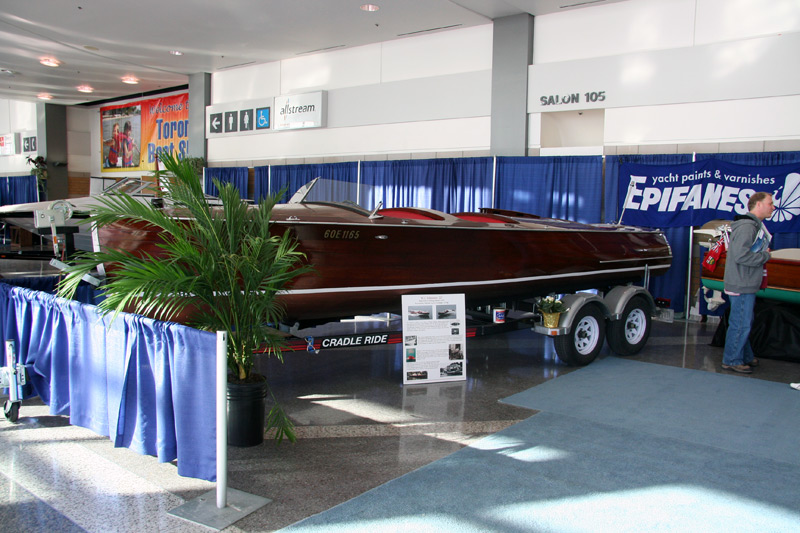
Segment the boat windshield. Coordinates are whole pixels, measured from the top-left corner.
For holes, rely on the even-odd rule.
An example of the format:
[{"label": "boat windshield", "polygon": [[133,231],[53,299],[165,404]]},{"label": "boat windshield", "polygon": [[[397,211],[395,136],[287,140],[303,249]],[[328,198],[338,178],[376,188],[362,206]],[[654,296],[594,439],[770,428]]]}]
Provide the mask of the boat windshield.
[{"label": "boat windshield", "polygon": [[357,210],[370,212],[382,199],[382,190],[376,187],[350,182],[335,180],[316,178],[299,189],[290,199],[288,203],[314,203],[335,204]]}]

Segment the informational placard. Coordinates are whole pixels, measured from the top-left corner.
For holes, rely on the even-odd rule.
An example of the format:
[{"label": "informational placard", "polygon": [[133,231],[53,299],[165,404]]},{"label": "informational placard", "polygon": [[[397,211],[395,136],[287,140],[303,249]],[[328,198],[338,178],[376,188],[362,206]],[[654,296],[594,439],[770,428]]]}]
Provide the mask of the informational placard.
[{"label": "informational placard", "polygon": [[465,301],[463,294],[436,294],[434,295],[404,295],[402,299],[403,317],[403,384],[412,384],[466,380],[466,324]]},{"label": "informational placard", "polygon": [[19,133],[7,133],[5,134],[0,134],[0,155],[6,156],[7,155],[14,155],[19,153]]}]

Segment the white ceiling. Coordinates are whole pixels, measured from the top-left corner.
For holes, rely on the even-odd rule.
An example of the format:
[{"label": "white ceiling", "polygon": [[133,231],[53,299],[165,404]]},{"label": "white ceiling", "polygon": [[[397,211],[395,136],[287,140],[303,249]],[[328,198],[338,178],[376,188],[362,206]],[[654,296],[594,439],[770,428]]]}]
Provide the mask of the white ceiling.
[{"label": "white ceiling", "polygon": [[[621,0],[371,0],[381,8],[373,13],[358,9],[365,0],[0,0],[0,98],[32,101],[41,93],[53,95],[52,103],[68,105],[96,102],[157,91],[187,84],[189,75],[297,57],[304,54],[369,44],[437,31],[445,31],[490,23],[495,18],[524,13],[541,15]],[[57,58],[63,64],[57,68],[42,66],[39,61],[45,56]],[[138,85],[125,85],[120,79],[125,76],[136,76]],[[76,91],[78,85],[90,85],[95,91],[87,94]],[[170,54],[171,50],[183,51],[182,57]]]}]

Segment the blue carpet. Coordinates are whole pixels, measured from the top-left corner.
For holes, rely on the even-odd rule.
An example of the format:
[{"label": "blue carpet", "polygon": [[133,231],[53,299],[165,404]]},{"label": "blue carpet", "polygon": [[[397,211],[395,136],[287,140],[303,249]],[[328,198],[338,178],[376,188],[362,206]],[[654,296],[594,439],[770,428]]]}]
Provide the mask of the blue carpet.
[{"label": "blue carpet", "polygon": [[[511,403],[544,411],[522,422],[338,506],[290,526],[286,531],[398,531],[465,532],[726,531],[800,531],[800,465],[797,460],[799,393],[783,384],[608,358],[504,400]],[[791,450],[791,458],[773,450]]]}]

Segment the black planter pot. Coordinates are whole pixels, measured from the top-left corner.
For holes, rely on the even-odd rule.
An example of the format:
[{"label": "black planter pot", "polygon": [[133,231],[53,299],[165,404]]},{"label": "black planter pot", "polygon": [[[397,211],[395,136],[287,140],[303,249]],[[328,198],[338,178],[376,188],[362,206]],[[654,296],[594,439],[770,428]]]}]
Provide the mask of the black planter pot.
[{"label": "black planter pot", "polygon": [[265,429],[265,407],[267,391],[267,381],[253,383],[227,383],[227,413],[228,419],[227,432],[228,444],[232,446],[243,447],[257,446],[263,442]]}]

